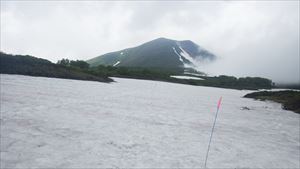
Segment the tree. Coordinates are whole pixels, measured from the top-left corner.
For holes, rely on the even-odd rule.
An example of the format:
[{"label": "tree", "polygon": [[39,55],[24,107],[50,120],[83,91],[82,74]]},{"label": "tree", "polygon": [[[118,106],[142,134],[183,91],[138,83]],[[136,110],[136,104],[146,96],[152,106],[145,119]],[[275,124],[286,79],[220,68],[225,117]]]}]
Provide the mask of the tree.
[{"label": "tree", "polygon": [[63,60],[58,60],[57,64],[65,66],[69,66],[78,68],[83,69],[87,69],[89,68],[89,64],[86,62],[82,60],[77,60],[75,61],[67,59],[61,59]]},{"label": "tree", "polygon": [[77,67],[81,69],[88,69],[89,68],[89,64],[86,62],[81,60],[78,60],[74,61],[70,61],[70,66]]},{"label": "tree", "polygon": [[57,64],[67,66],[71,65],[70,64],[70,60],[68,59],[61,59],[63,60],[58,60]]}]

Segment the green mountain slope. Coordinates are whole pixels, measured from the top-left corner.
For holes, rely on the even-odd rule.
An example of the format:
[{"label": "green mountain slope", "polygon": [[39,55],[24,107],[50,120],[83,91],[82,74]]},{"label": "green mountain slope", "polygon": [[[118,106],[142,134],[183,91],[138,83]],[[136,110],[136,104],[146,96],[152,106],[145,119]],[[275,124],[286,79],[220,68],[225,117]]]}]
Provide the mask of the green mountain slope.
[{"label": "green mountain slope", "polygon": [[143,44],[139,46],[118,51],[105,54],[91,59],[86,61],[92,66],[105,65],[125,67],[136,67],[159,68],[169,69],[184,68],[192,68],[196,67],[204,60],[213,60],[217,57],[191,41],[180,41],[172,40],[164,38],[159,38]]}]

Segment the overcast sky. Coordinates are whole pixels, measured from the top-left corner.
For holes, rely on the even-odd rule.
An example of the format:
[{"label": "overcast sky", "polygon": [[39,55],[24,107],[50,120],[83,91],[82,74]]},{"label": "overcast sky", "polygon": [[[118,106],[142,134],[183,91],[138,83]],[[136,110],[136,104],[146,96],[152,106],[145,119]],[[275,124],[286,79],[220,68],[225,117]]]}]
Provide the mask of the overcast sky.
[{"label": "overcast sky", "polygon": [[67,1],[63,2],[53,1],[39,2],[29,1],[25,2],[17,1],[1,1],[1,51],[14,54],[29,54],[56,62],[60,58],[79,59],[86,60],[100,55],[109,52],[135,46],[159,37],[163,37],[178,40],[191,40],[218,56],[217,61],[203,67],[203,71],[207,72],[213,75],[225,74],[239,76],[261,76],[269,78],[276,82],[300,82],[299,37],[299,1],[267,1],[263,2],[245,1],[184,2],[172,1],[159,2],[149,1],[106,2],[96,1],[85,2],[77,1]]}]

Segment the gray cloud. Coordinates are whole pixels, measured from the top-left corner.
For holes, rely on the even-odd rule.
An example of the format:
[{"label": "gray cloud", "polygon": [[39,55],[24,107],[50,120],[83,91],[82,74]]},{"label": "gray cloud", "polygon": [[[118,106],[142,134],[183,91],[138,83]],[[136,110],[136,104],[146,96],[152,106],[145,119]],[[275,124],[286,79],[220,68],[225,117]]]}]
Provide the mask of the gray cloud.
[{"label": "gray cloud", "polygon": [[155,1],[125,2],[103,2],[99,1],[81,2],[73,2],[69,1],[63,2],[52,1],[41,2],[1,1],[1,51],[17,54],[29,54],[48,59],[54,62],[64,57],[72,59],[88,59],[112,51],[134,46],[159,37],[163,37],[180,40],[189,39],[219,56],[219,58],[215,63],[203,66],[203,70],[215,75],[222,74],[241,76],[262,76],[270,78],[276,82],[300,82],[299,57],[299,1],[250,2],[232,1],[208,2],[204,1],[196,2],[182,2],[172,1],[159,2]]}]

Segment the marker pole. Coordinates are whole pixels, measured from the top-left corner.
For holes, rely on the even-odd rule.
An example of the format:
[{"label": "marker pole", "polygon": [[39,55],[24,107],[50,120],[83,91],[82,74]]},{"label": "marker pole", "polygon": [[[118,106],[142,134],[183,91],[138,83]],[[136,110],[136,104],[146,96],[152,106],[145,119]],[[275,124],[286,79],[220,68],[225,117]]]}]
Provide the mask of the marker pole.
[{"label": "marker pole", "polygon": [[217,111],[216,112],[214,121],[211,133],[209,142],[207,151],[206,156],[204,168],[208,168],[206,166],[207,164],[208,156],[210,148],[211,141],[212,139],[213,133],[215,126],[218,113],[222,99],[222,98],[221,96],[218,102],[217,109]]}]

